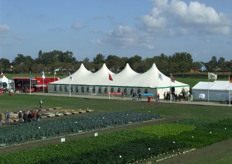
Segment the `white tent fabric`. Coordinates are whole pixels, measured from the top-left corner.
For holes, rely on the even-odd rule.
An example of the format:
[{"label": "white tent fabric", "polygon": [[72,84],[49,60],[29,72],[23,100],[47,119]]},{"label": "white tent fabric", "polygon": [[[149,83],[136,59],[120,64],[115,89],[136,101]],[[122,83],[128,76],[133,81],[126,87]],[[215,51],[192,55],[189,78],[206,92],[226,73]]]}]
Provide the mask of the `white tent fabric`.
[{"label": "white tent fabric", "polygon": [[[94,73],[91,72],[86,69],[82,63],[80,67],[75,73],[74,72],[71,76],[72,76],[72,81],[70,80],[70,76],[55,82],[51,83],[52,84],[67,84],[86,85],[115,86],[135,87],[156,88],[160,88],[181,87],[188,87],[189,89],[189,85],[176,81],[171,83],[171,79],[160,72],[157,68],[155,64],[153,64],[151,68],[146,72],[141,74],[134,71],[130,68],[129,64],[126,64],[126,66],[120,73],[116,74],[115,74],[109,70],[105,64],[103,64],[102,68],[96,72]],[[113,81],[109,80],[109,74],[113,77]]]},{"label": "white tent fabric", "polygon": [[[8,84],[9,82],[8,78],[5,77],[7,76],[2,75],[0,79],[0,82],[4,82]],[[3,76],[3,77],[2,78],[2,76]]]},{"label": "white tent fabric", "polygon": [[83,78],[84,79],[92,74],[92,72],[88,71],[82,63],[80,67],[75,73],[71,74],[72,79],[71,80],[69,75],[68,77],[58,80],[58,81],[52,83],[59,84],[72,84],[70,83],[75,84],[73,83],[77,84],[75,83],[82,84],[86,84],[83,82]]},{"label": "white tent fabric", "polygon": [[193,95],[194,100],[198,100],[200,99],[199,96],[201,94],[205,94],[205,99],[208,100],[208,99],[212,101],[224,101],[229,98],[229,89],[232,95],[232,83],[229,83],[229,81],[215,81],[213,82],[200,82],[195,85],[192,89]]}]

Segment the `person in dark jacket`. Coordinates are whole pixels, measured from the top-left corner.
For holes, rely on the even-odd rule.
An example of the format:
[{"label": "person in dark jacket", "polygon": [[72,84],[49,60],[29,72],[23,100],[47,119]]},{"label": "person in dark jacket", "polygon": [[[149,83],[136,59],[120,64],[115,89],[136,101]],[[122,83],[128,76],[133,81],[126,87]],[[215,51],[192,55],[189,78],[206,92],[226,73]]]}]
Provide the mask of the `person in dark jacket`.
[{"label": "person in dark jacket", "polygon": [[23,118],[25,124],[28,120],[28,116],[26,112],[24,110]]},{"label": "person in dark jacket", "polygon": [[0,127],[2,124],[2,114],[0,112]]},{"label": "person in dark jacket", "polygon": [[32,116],[31,112],[29,112],[27,118],[28,116],[28,122],[31,122],[32,118]]}]

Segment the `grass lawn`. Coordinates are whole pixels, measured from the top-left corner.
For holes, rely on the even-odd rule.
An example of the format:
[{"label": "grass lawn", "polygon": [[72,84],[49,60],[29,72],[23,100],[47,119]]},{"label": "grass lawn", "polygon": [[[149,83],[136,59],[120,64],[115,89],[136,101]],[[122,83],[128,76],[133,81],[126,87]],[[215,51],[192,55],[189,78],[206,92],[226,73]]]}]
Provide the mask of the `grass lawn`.
[{"label": "grass lawn", "polygon": [[142,101],[127,101],[107,99],[92,99],[72,97],[46,96],[35,95],[23,94],[16,95],[12,96],[0,96],[0,112],[4,114],[6,110],[12,111],[25,110],[30,110],[35,108],[39,108],[39,101],[42,97],[43,103],[45,108],[50,107],[61,107],[65,109],[92,109],[96,111],[130,111],[147,112],[158,113],[166,117],[194,118],[202,118],[216,120],[224,119],[230,117],[232,112],[230,108],[226,107],[206,106],[200,106],[188,105],[171,103],[158,103],[152,102],[150,103]]},{"label": "grass lawn", "polygon": [[[11,111],[26,110],[30,110],[35,108],[39,108],[39,101],[42,97],[44,104],[44,108],[51,107],[61,107],[65,109],[87,109],[87,108],[102,112],[115,111],[132,111],[145,112],[158,113],[165,117],[170,118],[196,118],[212,120],[220,120],[224,119],[231,118],[232,108],[226,107],[210,106],[188,105],[184,104],[166,103],[160,103],[152,102],[150,103],[142,101],[121,100],[103,99],[92,99],[72,97],[44,96],[38,95],[20,94],[12,96],[0,96],[0,112],[3,113],[7,110]],[[190,161],[193,163],[200,163],[207,164],[210,160],[213,163],[224,163],[222,164],[230,163],[232,154],[231,153],[231,142],[226,143],[222,142],[214,145],[211,145],[205,148],[197,150],[195,152],[187,154],[190,157],[183,155],[178,157],[170,160],[170,163],[181,163],[180,161],[184,161],[183,163],[187,163]],[[165,163],[169,163],[169,160],[163,162]]]}]

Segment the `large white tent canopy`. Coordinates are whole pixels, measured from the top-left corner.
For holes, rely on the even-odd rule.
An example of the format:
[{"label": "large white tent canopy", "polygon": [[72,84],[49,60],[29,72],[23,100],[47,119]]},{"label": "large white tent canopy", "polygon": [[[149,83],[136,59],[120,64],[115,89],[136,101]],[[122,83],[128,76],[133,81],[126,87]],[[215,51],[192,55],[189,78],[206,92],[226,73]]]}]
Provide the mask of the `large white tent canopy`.
[{"label": "large white tent canopy", "polygon": [[229,81],[215,81],[213,82],[200,82],[195,85],[192,89],[193,96],[194,100],[200,100],[200,95],[203,94],[205,95],[205,99],[207,100],[216,101],[224,101],[228,99],[229,97],[229,93],[232,94],[232,83],[229,83]]},{"label": "large white tent canopy", "polygon": [[[144,73],[138,73],[132,70],[128,63],[126,66],[120,73],[115,74],[109,70],[105,64],[101,67],[101,69],[94,73],[91,73],[93,72],[87,70],[83,64],[81,64],[80,68],[75,72],[69,76],[65,78],[55,82],[51,83],[52,84],[66,84],[85,85],[106,86],[135,87],[156,88],[160,88],[181,87],[189,87],[189,85],[176,81],[172,82],[170,78],[165,75],[158,70],[155,64],[153,64],[151,68],[147,71]],[[112,76],[113,80],[109,80],[109,74]]]}]

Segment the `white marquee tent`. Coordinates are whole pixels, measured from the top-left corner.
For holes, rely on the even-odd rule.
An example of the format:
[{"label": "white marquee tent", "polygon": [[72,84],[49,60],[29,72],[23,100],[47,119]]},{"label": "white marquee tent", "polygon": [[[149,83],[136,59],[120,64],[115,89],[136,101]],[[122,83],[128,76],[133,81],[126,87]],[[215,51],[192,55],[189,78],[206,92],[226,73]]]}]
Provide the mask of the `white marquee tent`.
[{"label": "white marquee tent", "polygon": [[[212,82],[200,82],[195,85],[192,89],[193,97],[194,100],[201,100],[200,95],[205,95],[205,100],[216,101],[227,101],[225,100],[229,99],[229,91],[231,95],[232,93],[232,83],[229,83],[229,81],[216,81]],[[209,98],[208,96],[209,94]]]},{"label": "white marquee tent", "polygon": [[[151,68],[145,73],[138,73],[134,71],[130,68],[129,64],[126,64],[126,67],[119,73],[115,74],[109,70],[105,64],[97,72],[93,73],[87,70],[83,64],[81,64],[80,68],[75,72],[71,75],[65,78],[55,82],[48,84],[48,91],[51,93],[62,93],[69,92],[70,89],[74,95],[76,90],[77,94],[93,94],[97,95],[99,94],[95,89],[99,90],[101,95],[107,93],[100,91],[102,87],[104,87],[105,91],[109,91],[105,88],[111,88],[111,92],[129,92],[124,89],[130,89],[130,96],[132,88],[134,92],[140,91],[144,93],[151,93],[155,94],[159,93],[162,99],[164,92],[170,91],[170,88],[175,88],[175,92],[178,94],[184,89],[186,92],[189,91],[189,85],[176,81],[172,82],[170,78],[165,75],[158,70],[154,63]],[[109,81],[109,74],[114,79]],[[84,91],[87,89],[87,92]],[[81,89],[81,93],[79,91]]]},{"label": "white marquee tent", "polygon": [[[2,86],[3,88],[3,86],[6,87],[8,90],[10,85],[9,85],[12,81],[13,80],[9,80],[5,75],[1,74],[0,83],[1,84],[0,87]],[[5,85],[6,85],[7,86],[5,86]]]}]

